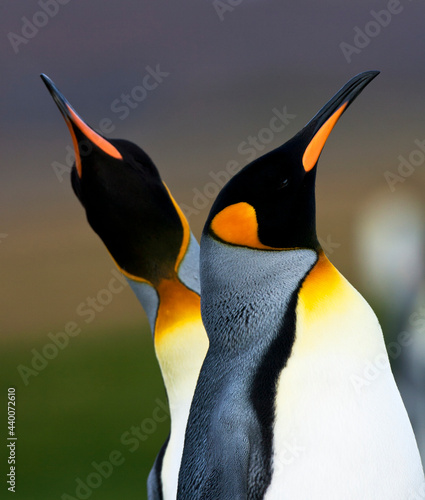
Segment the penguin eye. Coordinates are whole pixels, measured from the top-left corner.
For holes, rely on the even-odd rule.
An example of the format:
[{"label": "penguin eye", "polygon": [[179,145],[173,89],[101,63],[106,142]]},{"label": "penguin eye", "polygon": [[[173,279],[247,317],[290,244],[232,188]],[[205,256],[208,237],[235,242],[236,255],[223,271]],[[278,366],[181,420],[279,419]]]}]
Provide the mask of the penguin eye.
[{"label": "penguin eye", "polygon": [[287,187],[289,184],[289,179],[287,178],[285,178],[279,182],[278,187],[277,189],[280,190]]}]

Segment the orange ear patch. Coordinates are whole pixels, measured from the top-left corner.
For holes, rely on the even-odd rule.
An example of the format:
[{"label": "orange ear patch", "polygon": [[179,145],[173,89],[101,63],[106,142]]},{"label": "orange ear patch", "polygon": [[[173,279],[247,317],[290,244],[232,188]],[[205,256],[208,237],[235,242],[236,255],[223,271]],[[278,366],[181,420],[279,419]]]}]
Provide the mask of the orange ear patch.
[{"label": "orange ear patch", "polygon": [[306,172],[310,171],[314,167],[317,162],[323,148],[332,130],[349,102],[347,102],[340,106],[334,113],[321,127],[310,142],[305,151],[302,160],[303,165]]},{"label": "orange ear patch", "polygon": [[213,219],[210,226],[215,235],[225,242],[235,245],[244,246],[257,249],[261,249],[276,250],[276,248],[264,245],[260,241],[258,237],[258,224],[255,210],[253,206],[245,202],[240,202],[227,207],[217,214]]}]

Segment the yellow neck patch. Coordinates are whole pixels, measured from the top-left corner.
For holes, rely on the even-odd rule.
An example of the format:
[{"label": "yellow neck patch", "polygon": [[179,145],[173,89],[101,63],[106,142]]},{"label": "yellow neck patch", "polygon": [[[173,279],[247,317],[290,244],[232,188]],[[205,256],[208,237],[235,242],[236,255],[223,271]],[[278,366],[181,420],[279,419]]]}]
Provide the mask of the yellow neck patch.
[{"label": "yellow neck patch", "polygon": [[304,310],[311,314],[323,310],[323,304],[328,302],[329,298],[333,296],[341,285],[342,280],[342,276],[327,258],[323,252],[321,252],[317,262],[305,279],[299,294],[299,299],[303,306]]},{"label": "yellow neck patch", "polygon": [[[154,345],[167,393],[172,419],[171,440],[179,441],[180,437],[173,436],[183,436],[189,410],[199,372],[208,348],[208,338],[203,325],[201,316],[199,295],[185,287],[185,286],[175,278],[170,280],[164,280],[157,288],[159,295],[159,307],[155,326]],[[181,417],[181,425],[178,424]]]},{"label": "yellow neck patch", "polygon": [[331,359],[335,363],[335,356],[340,360],[357,358],[362,360],[371,359],[382,350],[382,333],[377,319],[371,308],[360,294],[338,271],[329,261],[322,252],[316,264],[305,279],[299,293],[296,314],[297,318],[296,337],[291,356],[292,359],[309,359],[303,356],[321,356],[325,359]]},{"label": "yellow neck patch", "polygon": [[303,165],[306,172],[310,171],[314,167],[317,162],[323,148],[332,130],[349,102],[347,102],[338,108],[334,113],[322,126],[314,136],[305,150],[302,160]]},{"label": "yellow neck patch", "polygon": [[190,290],[176,278],[169,280],[162,280],[157,289],[159,297],[159,307],[155,327],[155,347],[159,348],[163,345],[167,344],[167,337],[168,335],[180,330],[184,331],[188,324],[199,321],[202,323],[200,309],[200,296],[194,292]]},{"label": "yellow neck patch", "polygon": [[[348,311],[355,308],[358,300],[351,286],[330,262],[322,251],[317,262],[305,279],[299,293],[297,308],[297,337],[295,341],[293,354],[320,352],[327,348],[331,353],[337,343],[344,342],[344,331],[350,330],[350,326],[345,322],[353,320]],[[355,318],[354,324],[359,320]],[[359,311],[363,310],[360,306]]]},{"label": "yellow neck patch", "polygon": [[222,240],[230,244],[258,249],[278,250],[279,249],[262,244],[258,237],[258,223],[255,210],[253,206],[245,202],[240,202],[227,207],[217,214],[213,219],[210,226],[215,235]]}]

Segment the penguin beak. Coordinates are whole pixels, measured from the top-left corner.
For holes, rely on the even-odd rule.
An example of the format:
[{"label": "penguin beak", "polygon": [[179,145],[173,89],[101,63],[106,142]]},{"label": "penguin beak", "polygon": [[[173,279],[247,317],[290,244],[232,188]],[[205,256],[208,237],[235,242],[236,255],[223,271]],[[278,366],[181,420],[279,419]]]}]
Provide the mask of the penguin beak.
[{"label": "penguin beak", "polygon": [[380,72],[378,71],[367,71],[356,76],[349,81],[313,118],[303,129],[300,134],[307,138],[308,142],[303,154],[302,162],[305,172],[312,170],[316,165],[322,150],[330,133],[341,116],[348,107],[361,92]]},{"label": "penguin beak", "polygon": [[81,152],[82,141],[78,141],[77,136],[82,134],[84,143],[89,141],[111,157],[122,160],[122,156],[116,148],[112,144],[86,124],[69,103],[50,78],[44,74],[40,74],[41,78],[45,84],[63,116],[71,134],[76,157],[76,169],[80,180],[82,176],[82,165],[81,161],[82,151]]}]

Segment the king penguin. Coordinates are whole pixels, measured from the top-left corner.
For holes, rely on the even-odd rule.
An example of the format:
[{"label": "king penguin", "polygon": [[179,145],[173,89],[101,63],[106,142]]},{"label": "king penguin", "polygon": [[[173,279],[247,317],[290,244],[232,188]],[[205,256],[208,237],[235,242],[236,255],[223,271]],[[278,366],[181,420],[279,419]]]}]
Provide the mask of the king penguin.
[{"label": "king penguin", "polygon": [[[315,182],[317,163],[323,147],[336,122],[362,90],[379,72],[369,71],[354,77],[326,104],[304,128],[289,141],[246,166],[225,185],[212,206],[201,238],[201,310],[210,345],[193,398],[179,478],[178,499],[355,500],[404,500],[418,498],[425,487],[423,471],[414,435],[391,371],[381,329],[376,316],[363,298],[327,259],[317,239],[315,217]],[[360,390],[355,377],[369,380]],[[367,376],[372,366],[378,374],[372,381]]]},{"label": "king penguin", "polygon": [[71,133],[76,157],[71,176],[73,188],[85,210],[89,224],[102,240],[119,270],[123,273],[146,312],[153,335],[154,345],[166,389],[171,415],[171,427],[170,436],[158,455],[148,480],[148,496],[150,500],[176,499],[178,472],[182,454],[185,429],[191,401],[200,369],[208,347],[208,341],[200,314],[199,245],[190,230],[187,220],[160,176],[153,162],[142,149],[129,141],[104,138],[84,122],[49,78],[45,75],[40,75],[62,114]]}]

